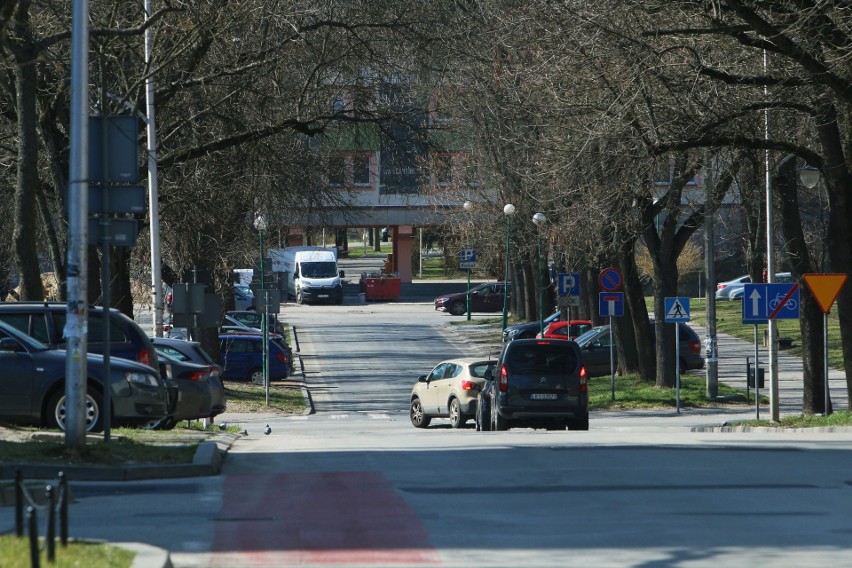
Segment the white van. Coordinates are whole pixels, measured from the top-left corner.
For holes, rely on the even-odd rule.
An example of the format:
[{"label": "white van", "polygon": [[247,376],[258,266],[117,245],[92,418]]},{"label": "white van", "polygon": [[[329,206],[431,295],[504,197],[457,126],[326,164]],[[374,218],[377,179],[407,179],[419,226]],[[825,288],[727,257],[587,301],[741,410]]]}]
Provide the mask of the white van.
[{"label": "white van", "polygon": [[320,247],[298,246],[281,249],[270,249],[268,253],[272,261],[272,271],[281,273],[282,286],[285,278],[288,297],[294,298],[297,303],[328,302],[342,304],[343,300],[342,279],[345,273],[338,269],[336,250]]}]

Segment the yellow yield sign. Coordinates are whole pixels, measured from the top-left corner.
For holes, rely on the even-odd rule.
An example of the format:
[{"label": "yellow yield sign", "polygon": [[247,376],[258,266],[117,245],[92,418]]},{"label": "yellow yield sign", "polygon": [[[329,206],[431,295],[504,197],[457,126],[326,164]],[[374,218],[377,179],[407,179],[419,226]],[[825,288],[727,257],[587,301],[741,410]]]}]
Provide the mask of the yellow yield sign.
[{"label": "yellow yield sign", "polygon": [[814,273],[803,275],[803,279],[825,314],[828,314],[840,291],[847,279],[847,274],[821,274]]}]

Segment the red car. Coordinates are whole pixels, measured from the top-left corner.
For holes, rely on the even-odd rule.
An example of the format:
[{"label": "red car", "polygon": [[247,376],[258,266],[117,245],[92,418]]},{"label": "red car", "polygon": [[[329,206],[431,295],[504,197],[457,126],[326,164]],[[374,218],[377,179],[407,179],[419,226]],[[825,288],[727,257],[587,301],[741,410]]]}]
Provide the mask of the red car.
[{"label": "red car", "polygon": [[[573,340],[575,339],[593,327],[592,321],[586,320],[571,320],[567,322],[561,321],[554,321],[545,327],[544,334],[544,338],[551,339],[568,339]],[[542,338],[541,332],[535,338]]]}]

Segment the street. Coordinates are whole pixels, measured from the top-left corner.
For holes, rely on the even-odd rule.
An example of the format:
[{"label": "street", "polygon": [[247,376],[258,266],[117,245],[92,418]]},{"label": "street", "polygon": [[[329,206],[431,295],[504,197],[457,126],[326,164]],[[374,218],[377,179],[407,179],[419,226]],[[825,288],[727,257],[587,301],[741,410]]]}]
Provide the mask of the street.
[{"label": "street", "polygon": [[848,562],[852,524],[846,512],[852,502],[852,432],[746,432],[692,431],[692,427],[751,417],[753,409],[622,412],[592,413],[590,432],[514,429],[507,432],[475,432],[472,426],[453,431],[446,420],[435,420],[428,430],[415,429],[408,420],[407,396],[415,380],[441,359],[459,354],[476,355],[479,348],[448,325],[457,318],[436,312],[427,304],[382,303],[338,306],[284,306],[282,316],[295,328],[316,413],[308,416],[224,415],[222,420],[245,425],[249,435],[232,446],[220,477],[131,483],[73,483],[76,501],[71,508],[71,534],[77,537],[146,542],[169,550],[175,568],[266,566],[757,566],[843,565]]}]

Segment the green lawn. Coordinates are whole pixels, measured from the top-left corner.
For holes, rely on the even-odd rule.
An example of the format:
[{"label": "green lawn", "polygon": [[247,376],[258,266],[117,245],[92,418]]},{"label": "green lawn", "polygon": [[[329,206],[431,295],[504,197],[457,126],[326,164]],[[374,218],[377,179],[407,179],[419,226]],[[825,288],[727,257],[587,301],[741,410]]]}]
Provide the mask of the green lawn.
[{"label": "green lawn", "polygon": [[[103,543],[69,542],[68,546],[63,548],[57,539],[55,551],[55,563],[47,564],[47,554],[42,542],[39,565],[54,568],[74,568],[78,567],[95,568],[126,568],[131,566],[136,554],[131,551]],[[29,549],[29,541],[27,537],[18,538],[13,535],[0,535],[0,564],[5,568],[28,568],[32,566]]]}]

